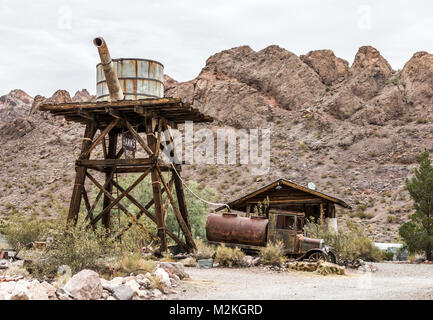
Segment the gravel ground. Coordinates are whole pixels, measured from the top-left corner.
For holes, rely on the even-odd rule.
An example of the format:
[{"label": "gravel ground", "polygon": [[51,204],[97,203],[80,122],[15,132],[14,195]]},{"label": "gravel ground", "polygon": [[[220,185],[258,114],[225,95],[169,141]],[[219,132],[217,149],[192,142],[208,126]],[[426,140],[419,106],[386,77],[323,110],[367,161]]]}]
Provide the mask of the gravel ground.
[{"label": "gravel ground", "polygon": [[350,300],[367,299],[375,300],[388,299],[433,299],[433,265],[412,264],[377,263],[378,271],[374,273],[364,273],[349,270],[345,276],[328,275],[324,276],[303,272],[291,271],[283,272],[267,271],[262,268],[236,269],[220,268],[209,269],[185,268],[192,278],[182,283],[180,295],[176,295],[175,299],[231,300],[236,299],[254,300],[267,299],[287,300],[292,299],[346,299]]}]

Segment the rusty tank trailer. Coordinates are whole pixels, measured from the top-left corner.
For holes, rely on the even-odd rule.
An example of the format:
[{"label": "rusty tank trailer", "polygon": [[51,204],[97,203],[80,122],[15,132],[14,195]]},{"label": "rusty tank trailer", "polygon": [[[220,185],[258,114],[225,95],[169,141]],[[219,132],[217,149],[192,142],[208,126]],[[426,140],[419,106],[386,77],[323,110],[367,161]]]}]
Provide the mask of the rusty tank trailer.
[{"label": "rusty tank trailer", "polygon": [[257,252],[269,243],[282,242],[285,255],[300,260],[305,260],[314,261],[323,260],[335,263],[337,262],[337,256],[331,247],[326,246],[323,239],[314,239],[303,236],[303,229],[305,217],[304,213],[274,212],[270,211],[268,217],[255,216],[247,217],[241,217],[234,213],[224,213],[221,215],[213,214],[209,215],[206,224],[206,235],[209,243],[216,244],[224,244],[227,246],[238,247],[246,251],[250,251]]}]

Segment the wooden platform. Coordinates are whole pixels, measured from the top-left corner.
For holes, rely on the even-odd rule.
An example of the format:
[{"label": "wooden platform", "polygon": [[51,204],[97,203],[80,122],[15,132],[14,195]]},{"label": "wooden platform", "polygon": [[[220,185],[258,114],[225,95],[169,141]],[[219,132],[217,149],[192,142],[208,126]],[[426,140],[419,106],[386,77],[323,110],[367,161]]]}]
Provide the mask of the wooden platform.
[{"label": "wooden platform", "polygon": [[197,109],[191,107],[189,103],[182,102],[180,98],[166,98],[157,98],[137,100],[127,100],[111,102],[86,102],[53,104],[43,104],[38,107],[42,111],[47,111],[57,116],[64,116],[67,121],[72,121],[87,124],[88,120],[93,120],[98,124],[98,128],[105,127],[114,120],[112,118],[122,118],[127,119],[130,124],[134,126],[138,126],[138,132],[145,132],[144,126],[142,125],[145,119],[150,117],[157,118],[164,118],[172,127],[176,127],[176,124],[182,123],[186,121],[192,121],[197,123],[208,122],[212,122],[213,118],[202,113]]}]

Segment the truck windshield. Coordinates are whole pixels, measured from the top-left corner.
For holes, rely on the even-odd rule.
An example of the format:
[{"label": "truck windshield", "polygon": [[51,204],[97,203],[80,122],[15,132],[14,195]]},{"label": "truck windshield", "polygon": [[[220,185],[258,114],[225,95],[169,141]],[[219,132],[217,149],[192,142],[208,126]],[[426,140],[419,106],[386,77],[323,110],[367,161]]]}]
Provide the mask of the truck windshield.
[{"label": "truck windshield", "polygon": [[294,230],[295,226],[295,217],[293,216],[278,215],[277,218],[276,228],[278,229],[293,230]]}]

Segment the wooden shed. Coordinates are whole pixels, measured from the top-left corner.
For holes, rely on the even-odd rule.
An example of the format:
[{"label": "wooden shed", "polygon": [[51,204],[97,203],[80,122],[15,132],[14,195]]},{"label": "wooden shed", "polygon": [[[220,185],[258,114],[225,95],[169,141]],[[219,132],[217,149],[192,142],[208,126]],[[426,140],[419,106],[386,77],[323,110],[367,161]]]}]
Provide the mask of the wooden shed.
[{"label": "wooden shed", "polygon": [[[317,221],[322,218],[327,218],[335,220],[336,216],[335,209],[335,205],[350,209],[352,208],[345,202],[337,198],[295,183],[286,179],[279,179],[261,188],[228,203],[230,209],[243,212],[248,216],[254,213],[256,208],[261,204],[264,212],[267,216],[270,210],[275,210],[289,212],[300,212],[304,213],[306,218],[313,218]],[[215,210],[218,211],[222,210],[226,207],[220,207]],[[269,203],[265,207],[263,203]]]}]

